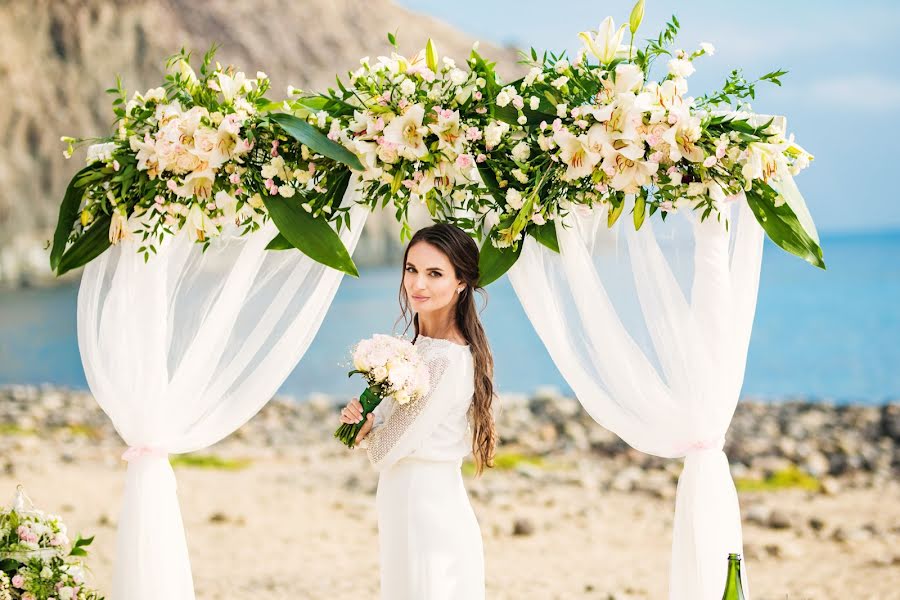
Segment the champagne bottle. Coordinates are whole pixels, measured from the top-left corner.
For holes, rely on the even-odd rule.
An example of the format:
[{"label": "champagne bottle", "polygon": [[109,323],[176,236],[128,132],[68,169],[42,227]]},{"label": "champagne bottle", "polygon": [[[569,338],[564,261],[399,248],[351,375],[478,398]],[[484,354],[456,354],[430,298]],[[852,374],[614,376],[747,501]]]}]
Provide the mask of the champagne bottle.
[{"label": "champagne bottle", "polygon": [[741,576],[741,566],[740,568],[741,559],[740,554],[730,553],[728,556],[728,568],[725,589],[721,600],[746,600],[742,589]]}]

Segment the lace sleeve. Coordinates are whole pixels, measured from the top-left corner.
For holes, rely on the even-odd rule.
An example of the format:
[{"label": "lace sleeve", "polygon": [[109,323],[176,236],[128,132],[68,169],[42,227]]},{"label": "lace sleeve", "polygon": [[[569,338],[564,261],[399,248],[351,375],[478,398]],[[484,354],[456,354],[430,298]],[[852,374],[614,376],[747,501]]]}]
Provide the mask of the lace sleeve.
[{"label": "lace sleeve", "polygon": [[[415,428],[425,426],[421,422],[417,423],[417,419],[426,411],[436,394],[440,382],[450,362],[447,356],[439,355],[427,361],[429,373],[429,392],[422,398],[416,401],[401,405],[396,405],[382,426],[372,430],[366,438],[368,442],[367,451],[370,460],[375,467],[380,470],[389,464],[395,462],[402,456],[393,456],[391,460],[387,460],[390,454],[397,454],[398,446],[402,440],[409,441],[410,434]],[[407,453],[414,448],[409,448]]]}]

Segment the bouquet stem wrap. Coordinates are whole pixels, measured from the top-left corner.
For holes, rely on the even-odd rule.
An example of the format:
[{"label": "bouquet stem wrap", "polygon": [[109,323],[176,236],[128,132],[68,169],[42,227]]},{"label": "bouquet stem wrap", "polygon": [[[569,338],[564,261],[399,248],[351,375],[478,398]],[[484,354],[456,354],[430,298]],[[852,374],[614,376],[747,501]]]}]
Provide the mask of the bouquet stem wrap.
[{"label": "bouquet stem wrap", "polygon": [[355,445],[356,437],[366,421],[367,415],[373,411],[380,403],[384,399],[371,387],[367,387],[361,395],[359,399],[363,409],[362,420],[355,424],[342,424],[333,435],[346,445],[352,449]]}]

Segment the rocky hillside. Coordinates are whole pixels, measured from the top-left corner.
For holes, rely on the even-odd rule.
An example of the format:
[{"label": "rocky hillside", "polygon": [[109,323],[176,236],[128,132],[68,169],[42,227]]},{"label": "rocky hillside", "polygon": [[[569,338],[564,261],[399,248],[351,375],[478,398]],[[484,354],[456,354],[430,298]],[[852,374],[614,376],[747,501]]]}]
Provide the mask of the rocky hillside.
[{"label": "rocky hillside", "polygon": [[[106,0],[8,0],[0,3],[0,87],[4,92],[0,109],[0,136],[4,140],[0,163],[0,284],[14,285],[38,282],[49,278],[45,245],[55,226],[56,210],[69,177],[79,168],[81,155],[66,163],[62,154],[61,135],[89,136],[107,133],[113,118],[105,91],[119,74],[130,91],[160,84],[164,59],[184,45],[200,54],[214,42],[222,44],[217,56],[221,62],[238,65],[250,74],[263,69],[273,80],[272,98],[283,96],[287,85],[320,91],[357,64],[360,57],[388,52],[386,33],[395,30],[405,53],[422,47],[427,37],[434,38],[441,53],[463,60],[473,40],[439,21],[407,11],[388,0],[296,0],[288,3],[271,0],[207,0],[200,2],[173,0],[114,2]],[[358,255],[382,261],[397,239],[389,215],[375,215],[369,222]],[[502,63],[514,64],[514,52],[482,46]]]}]

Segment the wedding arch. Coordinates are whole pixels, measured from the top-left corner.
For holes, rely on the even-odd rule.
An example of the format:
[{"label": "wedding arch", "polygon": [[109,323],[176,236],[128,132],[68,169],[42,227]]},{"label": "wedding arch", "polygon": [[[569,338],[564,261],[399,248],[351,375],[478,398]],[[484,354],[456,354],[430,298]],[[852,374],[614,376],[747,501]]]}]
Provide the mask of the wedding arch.
[{"label": "wedding arch", "polygon": [[[676,496],[669,596],[674,600],[718,599],[724,586],[727,554],[742,551],[739,503],[722,446],[739,397],[756,302],[764,238],[824,269],[815,227],[792,177],[812,159],[786,135],[786,119],[752,114],[743,104],[761,80],[780,84],[780,70],[749,82],[735,70],[720,91],[697,98],[685,95],[694,60],[715,50],[707,43],[694,52],[668,51],[680,26],[674,16],[660,35],[638,50],[633,41],[643,15],[643,0],[618,30],[610,17],[595,32],[583,32],[584,47],[575,58],[531,51],[527,76],[505,85],[491,63],[473,49],[465,70],[438,54],[432,41],[417,56],[368,58],[336,89],[315,96],[293,92],[279,103],[265,98],[269,79],[214,65],[212,50],[195,73],[185,52],[171,58],[165,86],[128,98],[120,84],[114,91],[118,130],[88,149],[88,165],[74,177],[62,202],[50,263],[58,273],[85,265],[78,300],[78,340],[89,388],[129,447],[112,598],[192,600],[192,576],[169,454],[201,450],[245,424],[272,396],[309,348],[344,274],[358,275],[352,255],[371,208],[392,205],[407,239],[410,203],[423,202],[434,219],[457,224],[482,242],[482,285],[507,273],[519,299],[556,365],[590,415],[639,451],[685,461]],[[659,57],[669,58],[663,80],[650,80],[651,67]],[[71,151],[81,140],[65,138]],[[628,29],[633,43],[621,44]]]}]

